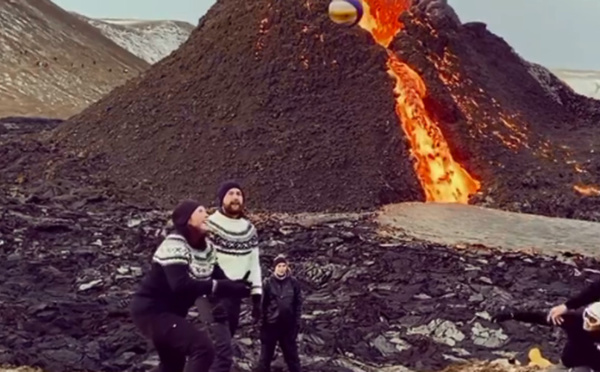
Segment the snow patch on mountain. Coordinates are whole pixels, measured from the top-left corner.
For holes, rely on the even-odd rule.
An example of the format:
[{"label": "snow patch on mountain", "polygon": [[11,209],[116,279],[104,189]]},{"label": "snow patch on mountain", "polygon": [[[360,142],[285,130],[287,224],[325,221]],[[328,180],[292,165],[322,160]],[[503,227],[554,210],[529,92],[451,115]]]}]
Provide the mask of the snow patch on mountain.
[{"label": "snow patch on mountain", "polygon": [[187,40],[195,26],[186,22],[166,20],[158,20],[154,21],[130,19],[93,19],[77,15],[84,19],[91,25],[97,28],[101,33],[126,50],[151,64],[155,63],[167,56]]},{"label": "snow patch on mountain", "polygon": [[582,95],[597,99],[600,99],[600,71],[575,70],[565,69],[551,69],[552,73],[567,84],[576,92]]}]

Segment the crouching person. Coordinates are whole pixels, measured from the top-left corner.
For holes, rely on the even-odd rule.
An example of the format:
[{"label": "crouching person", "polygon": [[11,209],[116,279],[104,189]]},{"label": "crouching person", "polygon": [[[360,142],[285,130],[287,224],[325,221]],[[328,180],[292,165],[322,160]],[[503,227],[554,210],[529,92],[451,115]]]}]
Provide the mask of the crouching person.
[{"label": "crouching person", "polygon": [[187,372],[208,372],[215,357],[214,345],[205,330],[197,328],[184,318],[198,297],[209,295],[220,297],[248,297],[252,284],[243,280],[233,281],[226,279],[222,271],[213,259],[212,248],[207,244],[206,237],[208,215],[203,206],[193,201],[184,201],[173,211],[172,218],[176,231],[165,238],[152,257],[151,268],[142,281],[131,302],[131,312],[134,323],[141,333],[153,343],[160,360],[158,371],[163,372]]},{"label": "crouching person", "polygon": [[[600,371],[600,302],[595,302],[586,307],[583,311],[570,311],[561,314],[561,321],[557,326],[563,329],[567,337],[567,341],[561,353],[561,361],[564,367],[575,369],[576,368],[585,369],[595,371]],[[493,322],[503,322],[509,320],[513,320],[527,323],[550,326],[555,325],[545,312],[502,312],[493,317]]]},{"label": "crouching person", "polygon": [[292,276],[288,266],[288,262],[285,256],[280,255],[275,258],[273,275],[265,280],[263,284],[262,315],[262,321],[260,333],[261,349],[257,371],[262,372],[269,372],[277,343],[282,351],[284,359],[290,372],[301,372],[297,343],[297,338],[300,324],[302,301],[301,291],[298,281]]}]

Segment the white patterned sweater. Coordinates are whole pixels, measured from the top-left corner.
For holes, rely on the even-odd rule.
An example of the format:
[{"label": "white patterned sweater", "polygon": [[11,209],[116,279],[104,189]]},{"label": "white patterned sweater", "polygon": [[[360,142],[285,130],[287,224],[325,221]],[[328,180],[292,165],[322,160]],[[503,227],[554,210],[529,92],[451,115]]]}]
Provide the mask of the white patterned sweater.
[{"label": "white patterned sweater", "polygon": [[168,235],[152,256],[152,261],[162,266],[166,266],[174,264],[180,264],[189,265],[189,277],[195,280],[208,280],[212,278],[214,268],[217,263],[217,257],[214,248],[207,239],[207,248],[201,251],[192,248],[187,242],[184,237],[176,233]]},{"label": "white patterned sweater", "polygon": [[248,219],[242,218],[237,219],[231,218],[216,210],[208,219],[208,225],[211,231],[209,240],[216,250],[219,265],[226,275],[232,280],[241,279],[247,271],[251,271],[249,279],[252,284],[251,295],[262,295],[262,277],[259,256],[258,238],[256,228]]}]

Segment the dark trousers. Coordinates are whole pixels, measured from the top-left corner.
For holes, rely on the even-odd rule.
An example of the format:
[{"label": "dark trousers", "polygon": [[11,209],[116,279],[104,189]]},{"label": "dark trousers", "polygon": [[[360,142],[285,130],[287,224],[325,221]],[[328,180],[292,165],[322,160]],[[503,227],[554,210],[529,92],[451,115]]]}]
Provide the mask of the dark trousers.
[{"label": "dark trousers", "polygon": [[232,338],[229,326],[228,318],[221,318],[216,308],[223,305],[217,300],[211,300],[205,297],[197,298],[195,303],[198,311],[200,320],[204,323],[209,330],[215,349],[215,359],[209,372],[229,372],[233,364]]},{"label": "dark trousers", "polygon": [[227,312],[228,318],[228,325],[230,330],[230,334],[232,339],[239,325],[239,319],[241,308],[241,304],[242,298],[221,298],[221,304]]},{"label": "dark trousers", "polygon": [[144,336],[152,342],[159,356],[160,362],[157,372],[208,372],[214,358],[214,347],[207,333],[203,330],[199,329],[182,317],[171,313],[162,313],[158,314],[133,314],[134,323]]},{"label": "dark trousers", "polygon": [[561,357],[562,364],[567,368],[584,367],[584,366],[592,369],[596,371],[600,371],[600,350],[592,343],[584,343],[569,339],[564,348]]},{"label": "dark trousers", "polygon": [[296,339],[297,337],[296,327],[292,325],[276,323],[277,324],[267,324],[262,326],[260,331],[261,347],[260,355],[257,369],[261,372],[269,372],[272,360],[274,356],[276,345],[279,344],[286,364],[288,368],[289,372],[300,372],[301,369]]}]

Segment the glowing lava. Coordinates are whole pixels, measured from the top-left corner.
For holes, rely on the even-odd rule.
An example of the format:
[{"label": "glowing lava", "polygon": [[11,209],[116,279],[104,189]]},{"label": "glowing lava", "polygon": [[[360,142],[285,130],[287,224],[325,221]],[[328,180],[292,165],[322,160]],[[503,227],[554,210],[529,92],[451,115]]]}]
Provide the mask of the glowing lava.
[{"label": "glowing lava", "polygon": [[394,92],[396,96],[396,111],[405,133],[411,144],[411,152],[415,159],[415,171],[426,195],[426,201],[468,203],[469,196],[478,191],[481,183],[471,177],[463,167],[453,160],[448,144],[438,126],[428,115],[423,100],[426,95],[426,85],[419,75],[406,64],[400,61],[395,54],[388,49],[388,45],[403,26],[397,17],[403,12],[409,8],[411,0],[363,0],[364,15],[359,25],[372,34],[375,41],[385,48],[388,53],[388,72],[396,81]]},{"label": "glowing lava", "polygon": [[576,191],[582,195],[587,196],[600,196],[600,190],[598,187],[586,185],[576,185],[572,188]]}]

